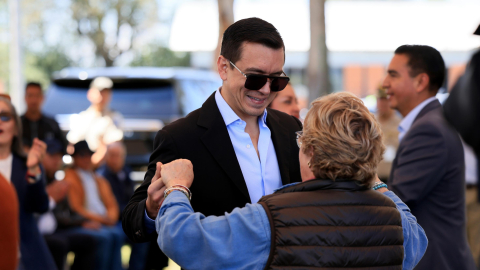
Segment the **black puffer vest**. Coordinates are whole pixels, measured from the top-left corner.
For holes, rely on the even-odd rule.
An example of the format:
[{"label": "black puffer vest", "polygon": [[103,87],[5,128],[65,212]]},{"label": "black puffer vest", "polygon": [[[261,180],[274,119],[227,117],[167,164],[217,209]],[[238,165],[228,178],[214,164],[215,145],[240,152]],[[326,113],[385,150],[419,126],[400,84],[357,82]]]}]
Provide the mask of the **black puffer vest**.
[{"label": "black puffer vest", "polygon": [[393,201],[381,193],[359,186],[356,182],[349,180],[312,180],[284,188],[271,195],[263,197],[259,202],[264,208],[269,218],[272,232],[272,239],[270,255],[265,269],[351,269],[355,268],[383,270],[401,270],[404,255],[402,222],[401,217]]}]

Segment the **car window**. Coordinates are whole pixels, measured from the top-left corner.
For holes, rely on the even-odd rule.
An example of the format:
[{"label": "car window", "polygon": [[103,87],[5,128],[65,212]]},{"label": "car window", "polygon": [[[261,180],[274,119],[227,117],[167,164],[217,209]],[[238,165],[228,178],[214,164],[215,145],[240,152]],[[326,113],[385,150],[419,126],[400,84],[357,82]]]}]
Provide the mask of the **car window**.
[{"label": "car window", "polygon": [[184,116],[185,115],[201,107],[208,97],[222,85],[217,82],[213,81],[187,80],[182,80],[180,81],[182,92],[182,94],[180,98],[180,102],[183,109]]},{"label": "car window", "polygon": [[[127,84],[116,83],[114,88],[110,107],[114,110],[120,112],[125,118],[143,118],[160,119],[164,118],[168,120],[172,117],[180,114],[180,110],[175,91],[171,83],[164,83],[157,86],[153,85],[131,84]],[[51,115],[79,113],[87,108],[90,104],[86,96],[88,87],[78,87],[67,85],[61,85],[53,83],[50,88],[43,107],[46,114]]]}]

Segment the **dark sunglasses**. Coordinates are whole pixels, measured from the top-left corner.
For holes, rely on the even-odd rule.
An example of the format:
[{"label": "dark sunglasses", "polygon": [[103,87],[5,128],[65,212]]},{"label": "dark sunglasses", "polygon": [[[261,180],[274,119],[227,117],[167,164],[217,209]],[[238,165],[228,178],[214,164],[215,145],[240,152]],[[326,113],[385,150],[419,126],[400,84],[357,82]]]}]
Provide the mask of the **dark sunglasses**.
[{"label": "dark sunglasses", "polygon": [[11,120],[12,119],[12,115],[10,113],[4,112],[0,112],[0,120],[3,122],[7,122]]},{"label": "dark sunglasses", "polygon": [[268,79],[272,79],[270,85],[270,90],[273,92],[277,92],[283,90],[287,85],[289,81],[289,77],[285,76],[273,76],[257,74],[245,74],[237,67],[230,61],[229,61],[231,65],[237,69],[242,75],[246,77],[246,80],[244,85],[246,89],[253,90],[259,90],[267,83]]}]

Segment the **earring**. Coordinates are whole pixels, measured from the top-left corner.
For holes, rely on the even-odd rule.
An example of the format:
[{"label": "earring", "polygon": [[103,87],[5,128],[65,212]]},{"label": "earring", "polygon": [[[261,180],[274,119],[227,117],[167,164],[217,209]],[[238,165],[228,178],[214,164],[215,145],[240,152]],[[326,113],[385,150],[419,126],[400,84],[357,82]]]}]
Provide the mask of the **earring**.
[{"label": "earring", "polygon": [[307,164],[310,169],[311,167],[311,162],[308,162]]}]

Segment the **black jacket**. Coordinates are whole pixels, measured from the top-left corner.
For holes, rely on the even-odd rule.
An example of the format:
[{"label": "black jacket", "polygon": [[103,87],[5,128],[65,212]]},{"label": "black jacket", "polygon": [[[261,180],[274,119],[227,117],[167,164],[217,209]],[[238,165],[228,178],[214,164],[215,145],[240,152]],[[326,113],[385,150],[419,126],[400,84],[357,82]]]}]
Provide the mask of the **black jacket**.
[{"label": "black jacket", "polygon": [[265,269],[352,269],[356,268],[367,269],[401,270],[404,256],[402,220],[394,202],[382,194],[362,186],[351,180],[312,180],[284,188],[271,195],[265,196],[258,202],[264,207],[270,222],[272,235],[272,241],[270,255]]},{"label": "black jacket", "polygon": [[28,119],[24,114],[21,117],[23,131],[22,132],[23,142],[25,146],[31,147],[33,139],[37,138],[44,141],[55,139],[62,144],[63,148],[62,151],[65,152],[67,143],[66,139],[59,126],[55,119],[42,115],[38,121],[32,121]]},{"label": "black jacket", "polygon": [[410,208],[412,213],[424,230],[429,242],[424,256],[415,269],[420,270],[455,270],[460,269],[465,270],[476,269],[466,238],[464,155],[463,148],[458,134],[450,128],[443,117],[442,107],[439,102],[435,100],[426,105],[417,116],[408,132],[404,136],[397,151],[396,157],[392,164],[389,187]]},{"label": "black jacket", "polygon": [[[193,165],[195,181],[191,187],[193,195],[191,203],[194,210],[207,216],[212,215],[223,215],[227,212],[231,212],[235,207],[242,207],[251,202],[246,184],[224,121],[216,103],[214,93],[206,101],[200,109],[194,111],[185,117],[166,126],[158,132],[154,142],[154,151],[150,158],[150,163],[143,183],[134,193],[123,213],[122,218],[123,229],[129,238],[136,242],[143,242],[157,238],[155,234],[147,235],[145,231],[144,220],[147,190],[156,169],[156,162],[166,163],[181,158],[189,159]],[[299,149],[297,145],[295,132],[301,130],[302,126],[299,120],[284,113],[268,109],[267,125],[271,131],[272,140],[276,153],[283,184],[300,181],[300,172],[298,156]]]}]

